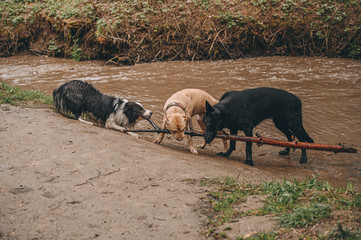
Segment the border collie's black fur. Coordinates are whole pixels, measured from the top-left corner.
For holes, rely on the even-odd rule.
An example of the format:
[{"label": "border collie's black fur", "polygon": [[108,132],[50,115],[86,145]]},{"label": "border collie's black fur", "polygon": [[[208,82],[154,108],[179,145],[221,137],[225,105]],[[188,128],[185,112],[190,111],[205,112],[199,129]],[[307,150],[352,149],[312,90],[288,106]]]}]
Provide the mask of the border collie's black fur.
[{"label": "border collie's black fur", "polygon": [[139,118],[151,118],[152,112],[146,109],[139,103],[130,101],[113,96],[110,96],[102,93],[90,84],[79,80],[72,80],[60,86],[53,91],[53,102],[55,109],[63,114],[68,115],[69,112],[73,113],[76,119],[85,122],[81,117],[81,113],[85,113],[105,127],[124,132],[125,128],[133,128]]},{"label": "border collie's black fur", "polygon": [[[233,91],[225,93],[217,104],[212,106],[206,101],[206,113],[204,119],[207,128],[205,134],[205,139],[206,143],[211,143],[216,135],[217,131],[228,128],[232,135],[236,135],[239,130],[243,131],[246,136],[253,136],[252,132],[254,127],[267,118],[272,118],[275,125],[280,131],[286,135],[288,141],[292,141],[292,135],[295,135],[301,143],[305,141],[313,143],[313,139],[308,135],[303,126],[302,121],[302,104],[300,99],[296,96],[290,93],[280,89],[268,88],[257,88],[241,91]],[[253,166],[252,153],[252,142],[246,142],[246,164]],[[228,157],[235,149],[235,141],[231,139],[230,148],[224,153],[219,154]],[[302,149],[302,155],[299,163],[306,163],[307,159],[306,150]],[[287,148],[279,153],[281,155],[287,155],[291,149]]]}]

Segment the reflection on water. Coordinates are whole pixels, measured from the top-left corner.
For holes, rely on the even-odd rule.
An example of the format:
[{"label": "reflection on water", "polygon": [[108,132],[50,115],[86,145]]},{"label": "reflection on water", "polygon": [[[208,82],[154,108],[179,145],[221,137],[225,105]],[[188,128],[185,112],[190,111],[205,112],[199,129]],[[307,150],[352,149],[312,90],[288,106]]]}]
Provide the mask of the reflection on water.
[{"label": "reflection on water", "polygon": [[[149,63],[125,67],[103,66],[103,62],[98,61],[84,62],[75,62],[71,60],[55,58],[42,58],[31,56],[17,56],[9,58],[0,58],[0,79],[8,83],[25,88],[38,89],[51,95],[53,89],[70,80],[77,79],[88,81],[104,93],[116,94],[125,98],[142,102],[145,107],[153,111],[153,120],[160,126],[162,119],[162,108],[164,103],[174,92],[186,88],[201,88],[219,99],[224,92],[231,90],[240,90],[262,86],[280,88],[291,92],[300,97],[303,102],[303,115],[305,128],[311,137],[318,143],[345,143],[349,145],[355,145],[360,152],[361,146],[361,61],[346,59],[275,57],[241,59],[233,61],[172,62],[156,63]],[[263,146],[258,149],[254,149],[254,160],[257,167],[272,174],[277,177],[302,177],[320,174],[321,178],[329,180],[333,184],[340,184],[350,181],[356,183],[356,187],[361,189],[361,154],[337,154],[314,151],[308,154],[310,164],[298,164],[300,152],[291,153],[290,157],[278,157],[279,148]],[[266,121],[254,130],[267,138],[286,139],[273,125],[270,121]],[[237,151],[232,155],[233,159],[244,161],[244,147],[239,147],[242,152]],[[242,169],[244,164],[234,166]],[[232,161],[227,164],[237,164]]]}]

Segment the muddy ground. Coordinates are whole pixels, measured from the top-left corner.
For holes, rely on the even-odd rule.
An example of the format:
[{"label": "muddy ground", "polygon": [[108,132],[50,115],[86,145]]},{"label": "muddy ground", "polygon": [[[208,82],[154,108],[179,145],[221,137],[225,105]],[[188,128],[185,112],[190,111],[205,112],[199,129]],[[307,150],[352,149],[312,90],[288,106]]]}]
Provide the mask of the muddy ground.
[{"label": "muddy ground", "polygon": [[[0,239],[163,239],[206,239],[204,232],[204,225],[207,219],[200,209],[201,199],[207,196],[208,187],[199,184],[198,179],[229,176],[234,177],[239,176],[241,180],[253,183],[289,176],[299,176],[306,177],[317,173],[323,167],[315,168],[297,164],[300,152],[292,153],[290,157],[282,158],[278,157],[277,150],[270,148],[256,148],[254,156],[256,167],[250,167],[237,160],[243,155],[238,152],[230,159],[214,156],[221,148],[221,142],[213,144],[205,150],[201,150],[199,155],[193,155],[187,151],[185,142],[177,143],[168,136],[160,146],[151,142],[155,135],[144,134],[137,138],[117,132],[79,122],[65,117],[48,108],[32,108],[1,105],[0,110]],[[247,219],[248,226],[275,226],[273,222],[264,218]],[[243,230],[238,231],[237,236],[246,236],[256,230],[242,226]],[[280,172],[275,168],[273,173],[265,163],[269,160],[269,165],[279,165]]]},{"label": "muddy ground", "polygon": [[200,198],[206,195],[207,188],[194,183],[194,179],[208,177],[237,176],[240,171],[243,178],[253,182],[269,179],[264,172],[248,167],[241,163],[202,154],[195,156],[184,149],[183,145],[167,147],[168,139],[161,145],[154,144],[142,137],[138,139],[121,133],[90,125],[66,118],[50,109],[44,108],[25,108],[2,105],[0,112],[1,119],[0,128],[0,183],[0,238],[9,239],[193,239],[203,239],[202,227],[206,219],[197,209]]}]

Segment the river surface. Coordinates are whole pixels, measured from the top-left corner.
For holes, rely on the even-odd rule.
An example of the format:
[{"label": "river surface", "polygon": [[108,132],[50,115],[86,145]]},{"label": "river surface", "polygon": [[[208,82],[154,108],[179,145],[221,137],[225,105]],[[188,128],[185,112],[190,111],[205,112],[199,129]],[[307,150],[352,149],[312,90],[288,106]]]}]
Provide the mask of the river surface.
[{"label": "river surface", "polygon": [[[77,62],[68,59],[40,57],[21,55],[8,58],[0,58],[0,80],[22,88],[37,89],[49,94],[61,84],[74,79],[84,80],[91,83],[104,93],[118,95],[127,99],[139,101],[147,108],[154,112],[153,119],[157,124],[161,125],[163,104],[174,92],[186,88],[199,88],[205,90],[218,99],[227,91],[261,87],[272,87],[284,89],[300,97],[303,103],[303,117],[305,129],[316,143],[343,143],[361,150],[361,61],[357,60],[302,57],[274,57],[246,58],[237,60],[217,61],[148,63],[131,66],[120,67],[106,65],[101,61],[93,61]],[[358,184],[361,180],[361,159],[360,154],[334,154],[322,152],[309,151],[309,161],[328,162],[315,168],[319,172],[327,172],[329,167],[336,166],[337,170],[328,173],[334,177],[338,175],[346,180]],[[266,121],[256,128],[254,132],[266,137],[284,139],[283,135],[277,130],[270,121]],[[279,169],[274,164],[272,172],[284,171],[284,167]],[[289,161],[298,162],[300,152],[295,152],[295,159]],[[241,161],[244,162],[244,149],[242,145]],[[257,158],[253,159],[257,166]]]}]

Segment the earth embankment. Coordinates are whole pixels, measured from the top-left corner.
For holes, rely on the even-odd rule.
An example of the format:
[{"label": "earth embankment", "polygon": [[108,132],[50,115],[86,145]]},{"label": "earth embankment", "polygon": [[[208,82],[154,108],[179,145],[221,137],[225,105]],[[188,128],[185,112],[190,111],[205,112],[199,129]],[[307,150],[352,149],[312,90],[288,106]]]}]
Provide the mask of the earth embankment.
[{"label": "earth embankment", "polygon": [[0,55],[5,57],[24,50],[39,55],[70,57],[77,60],[94,59],[104,59],[111,63],[122,65],[154,61],[179,60],[232,59],[249,56],[287,55],[296,56],[320,56],[361,58],[361,0],[333,1],[300,1],[280,0],[264,1],[258,0],[236,1],[207,1],[203,0],[185,1],[85,1],[81,0],[69,1],[44,1],[28,0],[25,5],[22,1],[7,0],[0,3]]}]

